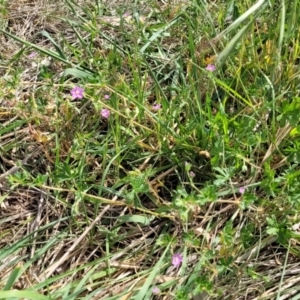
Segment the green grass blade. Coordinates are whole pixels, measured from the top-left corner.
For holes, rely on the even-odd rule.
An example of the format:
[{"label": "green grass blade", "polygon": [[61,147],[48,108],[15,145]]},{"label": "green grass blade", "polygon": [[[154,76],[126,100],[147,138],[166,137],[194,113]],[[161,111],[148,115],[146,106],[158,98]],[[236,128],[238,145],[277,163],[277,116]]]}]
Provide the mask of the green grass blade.
[{"label": "green grass blade", "polygon": [[38,51],[46,55],[59,60],[65,63],[66,64],[71,64],[70,62],[62,57],[57,53],[50,50],[45,49],[27,41],[20,38],[4,30],[0,29],[0,33],[1,32],[13,39],[21,43]]},{"label": "green grass blade", "polygon": [[281,59],[282,48],[284,39],[285,28],[286,24],[286,13],[285,0],[281,0],[281,11],[279,28],[279,32],[278,47],[277,54],[278,62],[278,64]]},{"label": "green grass blade", "polygon": [[264,6],[268,3],[267,2],[266,0],[260,0],[251,7],[237,19],[218,35],[219,36],[223,36],[229,33],[234,30],[238,27],[252,14],[258,10],[260,10],[260,14],[264,10]]},{"label": "green grass blade", "polygon": [[[4,30],[0,29],[0,33],[1,32],[15,40],[21,43],[38,51],[44,54],[60,61],[68,65],[73,66],[74,66],[74,63],[73,63],[62,57],[61,57],[59,53],[54,52],[50,50],[45,49],[27,41],[20,38]],[[86,72],[95,73],[87,68],[78,66],[74,68],[81,70],[82,72]]]},{"label": "green grass blade", "polygon": [[240,30],[238,32],[230,41],[218,56],[217,61],[217,63],[218,67],[221,67],[229,55],[231,54],[238,43],[246,33],[254,21],[255,19],[254,17],[251,21]]},{"label": "green grass blade", "polygon": [[41,35],[45,36],[47,39],[51,41],[51,42],[54,46],[57,52],[62,59],[67,60],[66,56],[65,55],[60,47],[54,40],[47,31],[43,30],[41,33]]},{"label": "green grass blade", "polygon": [[25,299],[23,298],[34,300],[49,300],[49,297],[47,297],[43,295],[38,294],[34,292],[24,290],[22,291],[13,290],[11,291],[0,291],[0,299],[7,299],[12,298]]},{"label": "green grass blade", "polygon": [[168,252],[171,245],[169,243],[165,250],[161,256],[159,260],[153,269],[142,287],[138,293],[134,298],[134,300],[141,300],[145,299],[146,294],[149,292],[149,289],[152,284],[154,279],[157,275],[163,263],[165,257]]},{"label": "green grass blade", "polygon": [[22,268],[20,267],[16,267],[11,273],[8,279],[6,284],[3,289],[3,291],[7,291],[11,289],[12,288],[19,277],[19,274],[22,273]]}]

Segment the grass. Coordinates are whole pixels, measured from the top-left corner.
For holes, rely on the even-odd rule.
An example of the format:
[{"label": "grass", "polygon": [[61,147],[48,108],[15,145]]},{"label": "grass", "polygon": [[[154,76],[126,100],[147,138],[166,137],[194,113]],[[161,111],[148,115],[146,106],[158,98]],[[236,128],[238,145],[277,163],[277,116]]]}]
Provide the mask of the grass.
[{"label": "grass", "polygon": [[[241,1],[126,1],[24,0],[20,9],[19,2],[1,0],[0,5],[0,119],[1,202],[0,219],[0,299],[203,299],[300,299],[299,259],[300,133],[299,121],[300,107],[299,65],[300,53],[300,4],[299,0]],[[71,92],[76,85],[84,90],[83,98],[72,99]],[[174,254],[183,259],[178,266],[171,263]],[[209,64],[217,66],[215,72],[206,69]]]}]

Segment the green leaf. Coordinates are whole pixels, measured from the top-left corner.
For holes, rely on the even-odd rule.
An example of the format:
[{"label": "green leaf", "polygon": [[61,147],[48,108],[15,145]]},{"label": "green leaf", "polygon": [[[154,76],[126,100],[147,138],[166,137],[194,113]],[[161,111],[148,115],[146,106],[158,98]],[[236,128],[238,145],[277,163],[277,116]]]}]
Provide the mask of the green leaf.
[{"label": "green leaf", "polygon": [[173,19],[170,23],[167,24],[162,28],[153,34],[149,39],[149,40],[140,50],[141,53],[144,53],[146,49],[150,46],[152,42],[156,40],[158,37],[162,36],[164,32],[175,24],[176,24],[179,19],[178,15],[177,17]]},{"label": "green leaf", "polygon": [[89,78],[93,76],[93,74],[88,71],[79,70],[74,68],[67,68],[63,73],[64,76],[70,75],[76,78],[84,79]]},{"label": "green leaf", "polygon": [[49,300],[49,297],[47,297],[43,295],[38,294],[34,292],[28,291],[13,290],[11,291],[0,291],[0,299],[4,299],[15,298],[24,299],[24,298],[28,299],[37,300]]},{"label": "green leaf", "polygon": [[147,226],[148,224],[149,226],[151,222],[154,218],[155,217],[150,217],[139,215],[126,215],[118,217],[118,219],[124,222],[127,222],[140,223]]}]

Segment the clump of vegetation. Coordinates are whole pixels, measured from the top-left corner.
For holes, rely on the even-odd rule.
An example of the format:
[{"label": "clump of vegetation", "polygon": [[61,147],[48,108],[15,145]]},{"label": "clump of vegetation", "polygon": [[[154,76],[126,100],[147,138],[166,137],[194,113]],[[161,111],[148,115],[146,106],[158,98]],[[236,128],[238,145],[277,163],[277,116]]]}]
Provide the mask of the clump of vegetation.
[{"label": "clump of vegetation", "polygon": [[246,299],[299,299],[299,210],[300,90],[299,81],[300,1],[203,1],[199,0],[165,1],[84,1],[78,0],[50,1],[40,0],[19,2],[0,0],[0,123],[1,198],[0,221],[0,299],[7,299]]}]

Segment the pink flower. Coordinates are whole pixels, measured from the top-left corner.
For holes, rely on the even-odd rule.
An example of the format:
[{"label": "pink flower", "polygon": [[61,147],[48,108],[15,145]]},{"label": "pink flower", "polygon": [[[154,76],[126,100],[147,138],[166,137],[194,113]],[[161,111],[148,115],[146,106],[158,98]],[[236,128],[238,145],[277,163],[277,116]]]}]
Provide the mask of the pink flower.
[{"label": "pink flower", "polygon": [[37,56],[37,52],[33,52],[35,51],[31,52],[28,56],[31,60],[32,59]]},{"label": "pink flower", "polygon": [[159,111],[157,110],[161,109],[161,104],[156,104],[152,106],[152,110],[155,111]]},{"label": "pink flower", "polygon": [[75,86],[70,92],[73,100],[78,99],[82,99],[83,97],[83,95],[84,89],[77,86]]},{"label": "pink flower", "polygon": [[192,171],[190,171],[189,174],[191,178],[194,178],[195,177],[195,173]]},{"label": "pink flower", "polygon": [[176,267],[179,267],[183,260],[183,256],[181,254],[177,253],[178,254],[174,254],[172,257],[172,265]]},{"label": "pink flower", "polygon": [[155,286],[155,287],[152,288],[152,293],[156,295],[160,294],[160,289],[159,288]]},{"label": "pink flower", "polygon": [[206,68],[206,70],[210,71],[211,72],[215,71],[216,69],[215,65],[211,64],[208,64]]},{"label": "pink flower", "polygon": [[110,111],[109,110],[105,108],[106,109],[102,109],[101,112],[101,116],[106,119],[108,119],[110,115]]},{"label": "pink flower", "polygon": [[107,94],[105,94],[104,97],[105,100],[109,100],[110,98],[111,97]]},{"label": "pink flower", "polygon": [[244,194],[246,189],[246,187],[240,187],[239,189],[239,193],[242,194]]}]

